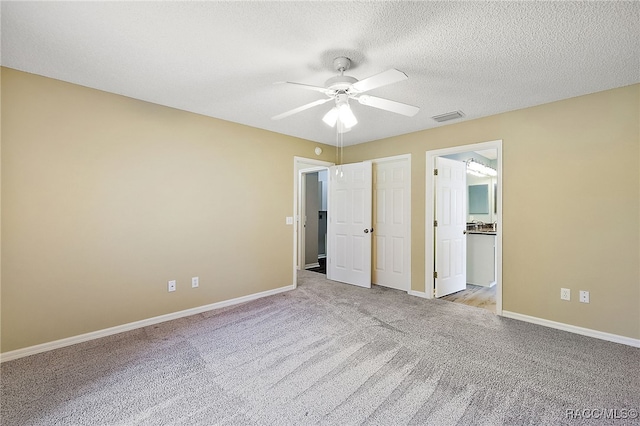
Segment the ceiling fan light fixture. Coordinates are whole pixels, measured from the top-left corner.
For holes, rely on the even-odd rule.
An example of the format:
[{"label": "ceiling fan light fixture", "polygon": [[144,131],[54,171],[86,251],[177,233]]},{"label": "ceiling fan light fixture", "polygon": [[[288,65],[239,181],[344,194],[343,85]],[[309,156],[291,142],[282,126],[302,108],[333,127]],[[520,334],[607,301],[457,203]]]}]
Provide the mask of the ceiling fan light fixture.
[{"label": "ceiling fan light fixture", "polygon": [[338,105],[325,114],[322,121],[331,127],[335,127],[337,122],[339,126],[338,130],[340,133],[344,133],[350,130],[358,122],[349,105],[347,102],[340,102]]},{"label": "ceiling fan light fixture", "polygon": [[325,123],[331,127],[334,127],[338,118],[339,113],[337,107],[333,107],[330,111],[326,113],[322,119]]},{"label": "ceiling fan light fixture", "polygon": [[338,116],[341,122],[345,127],[350,128],[356,125],[358,122],[349,105],[345,103],[338,106]]}]

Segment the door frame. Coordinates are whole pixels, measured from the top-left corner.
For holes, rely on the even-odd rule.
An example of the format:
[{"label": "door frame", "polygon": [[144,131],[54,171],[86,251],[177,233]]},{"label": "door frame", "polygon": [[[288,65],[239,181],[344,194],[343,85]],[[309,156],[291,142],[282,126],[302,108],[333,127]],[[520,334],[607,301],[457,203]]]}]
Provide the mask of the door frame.
[{"label": "door frame", "polygon": [[293,257],[292,261],[293,265],[293,288],[297,288],[297,273],[300,268],[299,261],[304,254],[304,233],[302,228],[301,213],[304,190],[303,185],[301,185],[302,177],[302,173],[311,173],[326,170],[331,166],[335,165],[335,163],[303,157],[294,156],[294,160],[293,211],[293,225],[294,229],[293,236]]},{"label": "door frame", "polygon": [[[404,260],[406,266],[407,276],[405,286],[401,291],[405,291],[409,293],[411,291],[412,275],[411,254],[412,240],[411,236],[412,196],[412,168],[411,170],[412,156],[410,153],[393,156],[378,158],[370,160],[375,167],[376,164],[385,163],[407,161],[408,177],[409,175],[407,193],[409,205],[406,229],[406,236],[408,240],[408,247],[405,253]],[[376,213],[376,207],[374,204],[372,212],[372,221],[375,217]],[[373,259],[374,254],[372,249],[372,269],[374,264]],[[372,181],[372,190],[375,191],[375,187]],[[373,225],[375,228],[375,223]]]},{"label": "door frame", "polygon": [[425,201],[425,298],[434,299],[434,260],[435,256],[434,241],[434,218],[435,196],[433,176],[435,167],[435,158],[446,155],[489,149],[497,149],[497,169],[498,175],[496,180],[497,204],[497,221],[498,225],[496,235],[496,315],[502,315],[502,241],[503,229],[502,206],[503,158],[502,153],[502,140],[491,141],[434,150],[426,151]]}]

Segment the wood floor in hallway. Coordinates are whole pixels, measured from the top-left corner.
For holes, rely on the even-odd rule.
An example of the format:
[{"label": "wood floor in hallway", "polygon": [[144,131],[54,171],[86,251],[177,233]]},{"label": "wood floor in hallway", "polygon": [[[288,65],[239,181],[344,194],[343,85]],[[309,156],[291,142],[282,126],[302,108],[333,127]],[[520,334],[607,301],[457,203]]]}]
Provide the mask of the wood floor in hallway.
[{"label": "wood floor in hallway", "polygon": [[496,309],[496,286],[490,287],[486,287],[468,284],[466,289],[440,298],[441,300],[445,300],[453,302],[460,303],[485,309],[495,313]]}]

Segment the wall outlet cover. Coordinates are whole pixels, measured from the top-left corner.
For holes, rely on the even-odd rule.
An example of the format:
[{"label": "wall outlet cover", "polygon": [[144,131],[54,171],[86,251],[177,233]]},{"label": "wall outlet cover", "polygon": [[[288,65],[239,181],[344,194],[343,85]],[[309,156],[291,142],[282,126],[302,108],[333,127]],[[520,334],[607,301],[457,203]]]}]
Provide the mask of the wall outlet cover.
[{"label": "wall outlet cover", "polygon": [[192,277],[192,288],[196,288],[199,287],[199,277]]},{"label": "wall outlet cover", "polygon": [[590,298],[589,293],[589,291],[583,291],[581,290],[579,294],[581,304],[582,303],[589,303]]}]

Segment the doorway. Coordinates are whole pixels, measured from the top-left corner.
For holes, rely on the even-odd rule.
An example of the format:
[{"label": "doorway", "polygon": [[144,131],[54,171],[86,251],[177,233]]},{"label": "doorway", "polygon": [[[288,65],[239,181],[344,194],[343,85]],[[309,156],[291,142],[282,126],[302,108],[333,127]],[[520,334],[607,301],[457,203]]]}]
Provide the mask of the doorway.
[{"label": "doorway", "polygon": [[[376,159],[363,163],[373,164],[373,175],[369,172],[368,205],[373,208],[373,215],[369,212],[368,226],[357,226],[356,243],[362,241],[362,235],[373,241],[374,249],[369,248],[366,255],[371,265],[361,272],[367,273],[366,281],[369,287],[371,283],[409,292],[411,282],[411,154]],[[294,245],[294,284],[296,280],[298,271],[313,267],[313,254],[307,260],[305,239],[304,215],[301,206],[307,202],[301,191],[309,184],[313,187],[313,177],[306,179],[314,174],[329,170],[330,163],[297,157],[294,163],[295,180],[294,197],[294,220],[295,226]],[[347,171],[361,163],[340,166],[329,174],[328,193],[337,192],[338,196],[327,195],[327,219],[331,214],[331,209],[335,209],[333,231],[340,224],[341,213],[354,214],[355,205],[339,205],[348,198],[345,191],[340,191],[342,177],[349,177]],[[333,253],[337,263],[332,266],[337,267],[342,253],[336,239],[329,236],[329,225],[327,220],[327,236],[325,241],[327,265]],[[364,244],[355,244],[350,250],[346,250],[348,263],[358,260],[354,250],[364,248]],[[329,274],[334,279],[345,282],[340,277]],[[322,262],[322,252],[318,258],[318,263]],[[358,269],[357,261],[353,266]]]},{"label": "doorway", "polygon": [[[495,157],[490,165],[498,172],[490,185],[473,178],[469,179],[470,185],[465,188],[464,201],[465,206],[470,199],[472,203],[477,203],[479,198],[488,205],[485,212],[474,205],[473,214],[465,208],[465,221],[463,231],[457,229],[456,233],[464,232],[464,267],[469,266],[470,271],[464,271],[465,289],[470,286],[467,293],[459,292],[442,299],[474,304],[463,299],[473,297],[485,298],[495,291],[495,314],[502,315],[502,309],[502,140],[494,141],[430,151],[426,152],[426,178],[425,216],[426,220],[425,233],[425,297],[432,298],[443,295],[443,291],[438,287],[443,271],[442,261],[436,261],[443,258],[443,246],[439,244],[437,216],[438,212],[438,202],[442,203],[441,194],[438,193],[436,170],[436,162],[443,158],[447,160],[455,159],[467,163],[471,157],[489,159],[481,154],[489,156],[494,153]],[[476,257],[468,257],[467,242],[473,251],[486,242],[490,249],[483,249],[482,255],[485,259],[488,252],[492,254],[489,258],[493,261],[492,278],[481,277],[481,282],[474,282],[478,267],[474,264]],[[467,233],[469,222],[471,227],[479,226],[473,236]],[[474,191],[469,191],[469,186],[473,186]],[[485,192],[479,193],[482,188]]]},{"label": "doorway", "polygon": [[292,282],[294,289],[297,285],[298,271],[305,269],[305,231],[303,218],[304,204],[305,199],[304,194],[304,189],[306,182],[303,175],[310,173],[316,173],[328,170],[334,163],[302,157],[294,157],[294,165],[293,214],[292,223],[294,228],[293,237],[293,278]]},{"label": "doorway", "polygon": [[304,269],[319,273],[326,275],[326,241],[327,227],[328,173],[327,169],[314,172],[302,172],[302,199],[303,201],[301,215],[304,245]]}]

